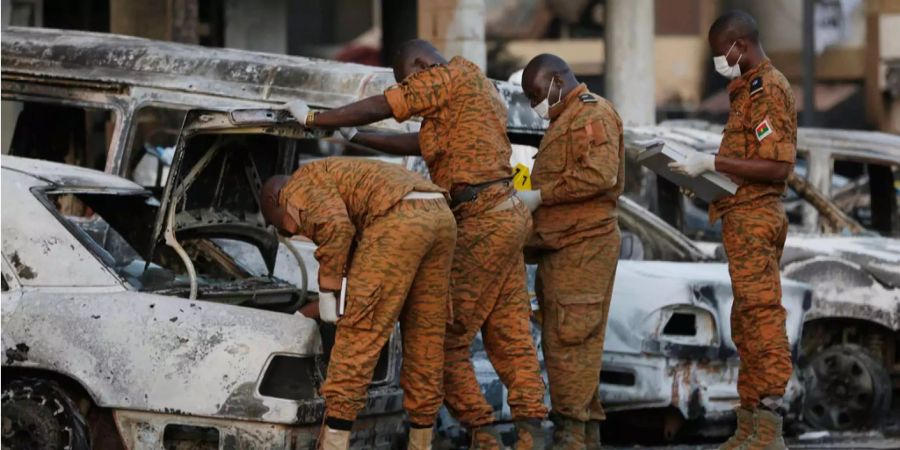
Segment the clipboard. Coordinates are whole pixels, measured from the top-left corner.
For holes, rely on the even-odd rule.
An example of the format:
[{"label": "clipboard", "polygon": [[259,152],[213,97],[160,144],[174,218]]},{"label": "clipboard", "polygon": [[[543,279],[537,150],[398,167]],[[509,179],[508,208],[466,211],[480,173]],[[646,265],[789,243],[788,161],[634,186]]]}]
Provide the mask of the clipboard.
[{"label": "clipboard", "polygon": [[689,177],[673,172],[667,165],[672,162],[679,162],[685,160],[689,153],[658,139],[635,144],[643,148],[636,157],[637,162],[653,171],[664,178],[682,187],[689,189],[694,192],[697,197],[709,203],[730,195],[735,195],[739,186],[723,175],[715,172],[706,172],[694,178]]}]

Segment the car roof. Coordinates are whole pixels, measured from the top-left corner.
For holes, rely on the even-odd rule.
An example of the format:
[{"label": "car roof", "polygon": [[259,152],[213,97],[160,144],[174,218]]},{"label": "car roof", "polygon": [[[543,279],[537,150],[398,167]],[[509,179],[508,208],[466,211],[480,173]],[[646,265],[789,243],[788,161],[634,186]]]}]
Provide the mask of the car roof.
[{"label": "car roof", "polygon": [[[335,108],[356,100],[381,93],[395,82],[392,70],[388,68],[286,55],[174,43],[113,34],[36,28],[9,27],[2,29],[2,70],[4,78],[16,78],[68,80],[109,87],[140,86],[203,94],[252,101],[280,103],[300,98],[315,107]],[[521,88],[505,81],[493,80],[509,107],[509,129],[532,133],[544,130],[543,121],[532,109]]]},{"label": "car roof", "polygon": [[58,187],[98,188],[109,190],[143,192],[144,188],[137,184],[126,179],[94,170],[66,164],[7,155],[1,155],[0,162],[3,172],[12,171],[27,175]]},{"label": "car roof", "polygon": [[[839,159],[900,165],[900,135],[877,131],[799,127],[797,146],[800,153],[825,152]],[[655,126],[634,127],[626,130],[636,139],[659,137],[669,140],[673,140],[687,144],[699,150],[716,151],[720,145],[723,126],[700,120],[670,120]]]}]

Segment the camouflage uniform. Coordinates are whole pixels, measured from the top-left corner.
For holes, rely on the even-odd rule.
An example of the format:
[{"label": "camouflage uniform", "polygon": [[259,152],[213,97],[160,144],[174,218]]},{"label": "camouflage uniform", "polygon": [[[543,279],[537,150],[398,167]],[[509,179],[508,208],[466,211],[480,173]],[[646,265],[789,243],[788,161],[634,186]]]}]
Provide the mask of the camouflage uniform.
[{"label": "camouflage uniform", "polygon": [[535,234],[529,245],[539,248],[538,271],[538,295],[542,318],[542,344],[549,380],[554,421],[557,426],[554,448],[585,449],[585,422],[606,419],[599,398],[599,381],[605,332],[620,246],[620,238],[616,215],[617,200],[624,187],[624,151],[621,119],[608,101],[589,92],[583,84],[568,94],[541,143],[534,165],[533,186],[541,191],[542,205],[534,212]]},{"label": "camouflage uniform", "polygon": [[299,233],[312,239],[317,245],[316,258],[319,263],[319,287],[326,290],[338,290],[349,259],[346,312],[337,322],[337,332],[323,391],[327,417],[352,422],[366,403],[367,391],[379,355],[399,319],[403,341],[403,359],[400,384],[404,391],[404,406],[413,425],[432,425],[442,401],[443,341],[449,314],[449,277],[456,236],[455,221],[444,199],[403,200],[411,192],[444,192],[440,188],[397,165],[353,158],[330,158],[309,163],[299,169],[282,190],[280,199],[298,226]]},{"label": "camouflage uniform", "polygon": [[[452,413],[466,426],[472,428],[490,424],[494,421],[493,410],[482,395],[471,360],[470,347],[476,333],[481,329],[487,352],[500,378],[509,390],[508,401],[514,418],[543,418],[546,414],[543,398],[544,387],[529,326],[530,307],[525,284],[525,273],[522,249],[532,220],[524,205],[515,203],[509,207],[513,190],[508,182],[501,181],[479,192],[477,198],[455,208],[458,233],[452,272],[453,322],[448,328],[445,343],[445,402]],[[415,115],[424,117],[419,134],[421,152],[434,182],[455,196],[466,186],[508,179],[512,171],[510,165],[511,146],[506,135],[507,109],[497,90],[476,65],[457,56],[446,65],[438,65],[410,76],[401,83],[386,90],[385,95],[396,119],[401,122]]]},{"label": "camouflage uniform", "polygon": [[[744,181],[735,195],[723,198],[713,204],[710,210],[710,223],[723,218],[723,244],[728,257],[734,297],[732,312],[732,337],[742,362],[737,387],[743,408],[755,409],[762,397],[782,396],[792,371],[791,357],[785,326],[786,313],[781,304],[779,263],[787,231],[787,220],[780,198],[785,189],[785,182]],[[719,152],[723,156],[746,159],[766,159],[794,164],[796,155],[796,115],[791,87],[783,75],[767,59],[757,67],[731,82],[728,87],[731,101],[731,109]]]}]

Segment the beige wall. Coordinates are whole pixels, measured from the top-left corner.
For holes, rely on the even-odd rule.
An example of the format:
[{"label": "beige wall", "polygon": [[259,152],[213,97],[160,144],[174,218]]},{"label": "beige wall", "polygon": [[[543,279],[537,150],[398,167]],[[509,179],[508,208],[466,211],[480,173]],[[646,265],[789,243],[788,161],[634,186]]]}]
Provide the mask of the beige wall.
[{"label": "beige wall", "polygon": [[479,65],[482,69],[486,69],[485,24],[485,6],[483,0],[418,0],[418,34],[420,38],[425,39],[433,43],[448,59],[454,56],[462,56]]},{"label": "beige wall", "polygon": [[[657,105],[676,103],[690,108],[699,105],[702,85],[705,78],[706,58],[709,58],[708,46],[704,38],[697,36],[672,36],[656,36],[654,47],[655,99]],[[536,55],[543,53],[554,53],[565,59],[577,74],[586,75],[597,75],[603,72],[605,48],[603,39],[574,39],[572,40],[522,40],[510,42],[506,50],[524,64]]]}]

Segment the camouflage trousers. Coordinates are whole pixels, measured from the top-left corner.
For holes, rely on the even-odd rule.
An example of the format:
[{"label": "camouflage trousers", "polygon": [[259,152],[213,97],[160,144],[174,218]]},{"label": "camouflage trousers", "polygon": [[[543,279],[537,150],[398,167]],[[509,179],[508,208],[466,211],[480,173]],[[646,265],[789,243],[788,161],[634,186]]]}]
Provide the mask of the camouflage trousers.
[{"label": "camouflage trousers", "polygon": [[793,369],[790,350],[785,326],[786,312],[781,303],[781,289],[779,265],[786,236],[788,224],[783,205],[777,197],[760,199],[731,209],[723,217],[723,243],[728,259],[734,299],[731,315],[732,339],[735,343],[741,362],[738,380],[738,391],[742,406],[751,409],[756,408],[761,398],[769,396],[783,396]]},{"label": "camouflage trousers", "polygon": [[444,356],[442,349],[449,315],[449,280],[456,235],[455,219],[443,199],[402,201],[364,230],[353,255],[348,277],[346,313],[339,319],[326,379],[323,389],[327,417],[350,421],[355,420],[358,412],[365,406],[368,388],[379,356],[399,320],[402,338],[403,358],[400,383],[404,392],[403,403],[412,424],[427,425],[432,424],[443,401],[442,387]]},{"label": "camouflage trousers", "polygon": [[531,227],[531,214],[520,201],[514,207],[500,211],[479,213],[458,220],[458,235],[452,270],[452,284],[453,322],[448,328],[445,343],[445,402],[449,410],[463,425],[472,428],[492,423],[494,419],[494,411],[482,394],[471,359],[471,345],[477,332],[481,331],[486,353],[499,377],[508,390],[508,401],[513,419],[544,418],[547,412],[543,402],[544,386],[530,329],[530,302],[526,287],[523,251],[524,242]]},{"label": "camouflage trousers", "polygon": [[581,422],[606,419],[600,402],[599,383],[606,326],[621,243],[618,227],[606,235],[590,237],[580,242],[560,249],[542,253],[538,262],[538,278],[536,284],[542,324],[542,346],[548,378],[553,413]]}]

